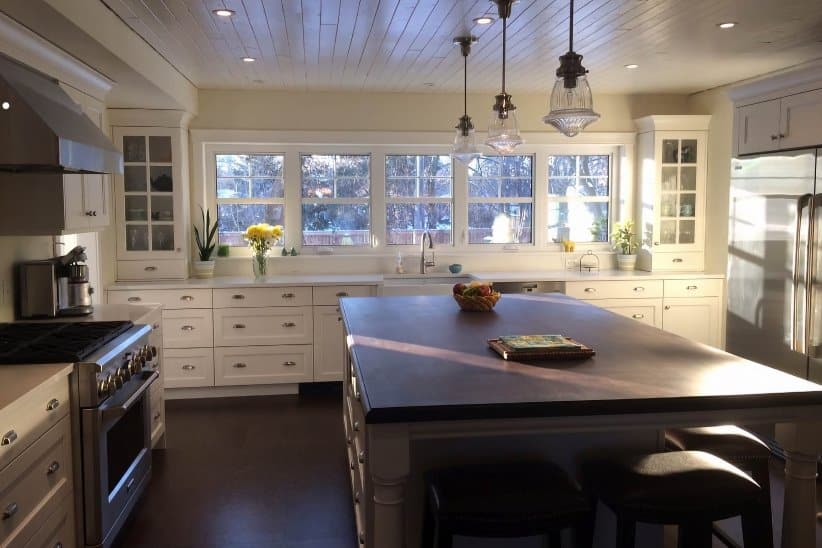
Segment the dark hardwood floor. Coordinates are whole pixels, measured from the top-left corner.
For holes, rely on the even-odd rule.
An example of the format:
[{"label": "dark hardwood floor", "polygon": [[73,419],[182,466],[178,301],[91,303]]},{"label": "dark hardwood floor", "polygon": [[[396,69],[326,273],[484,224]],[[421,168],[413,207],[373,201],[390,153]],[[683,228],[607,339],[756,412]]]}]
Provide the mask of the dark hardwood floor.
[{"label": "dark hardwood floor", "polygon": [[[343,440],[341,394],[332,388],[295,396],[284,396],[167,401],[167,450],[154,451],[153,478],[138,507],[122,531],[115,548],[357,548],[354,521]],[[775,534],[778,539],[781,530],[782,484],[781,463],[773,462],[772,477]],[[735,536],[739,535],[738,521],[728,523],[728,528]],[[818,538],[822,539],[822,523],[818,523]],[[822,505],[822,487],[818,487],[818,499]],[[714,547],[724,546],[714,538]]]}]

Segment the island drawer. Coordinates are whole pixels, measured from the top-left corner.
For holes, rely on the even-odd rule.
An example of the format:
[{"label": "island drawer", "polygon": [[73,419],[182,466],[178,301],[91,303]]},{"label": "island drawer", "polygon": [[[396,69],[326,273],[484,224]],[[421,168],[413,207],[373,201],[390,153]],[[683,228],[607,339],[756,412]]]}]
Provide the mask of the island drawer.
[{"label": "island drawer", "polygon": [[47,505],[51,506],[50,511],[71,489],[71,431],[68,417],[63,417],[58,423],[29,447],[7,467],[0,472],[0,508],[12,514],[0,521],[0,546],[23,546],[36,532],[40,527],[40,522],[48,513],[41,514],[43,507]]},{"label": "island drawer", "polygon": [[214,324],[215,346],[265,346],[283,344],[310,344],[313,339],[313,316],[312,307],[276,307],[249,309],[235,309],[227,308],[214,310]]},{"label": "island drawer", "polygon": [[24,396],[15,401],[3,411],[3,419],[0,423],[0,471],[48,430],[69,414],[69,388],[66,376],[59,376],[39,385]]},{"label": "island drawer", "polygon": [[365,297],[374,295],[375,291],[375,286],[318,286],[313,288],[313,305],[327,305],[334,306],[338,305],[339,298],[344,297]]},{"label": "island drawer", "polygon": [[572,281],[566,282],[566,294],[573,297],[586,300],[606,299],[641,298],[661,298],[663,294],[663,280],[652,280],[642,279],[637,280],[593,281]]},{"label": "island drawer", "polygon": [[665,297],[693,297],[716,296],[721,296],[722,292],[723,280],[715,278],[701,278],[697,279],[687,279],[665,280],[664,284],[665,292]]},{"label": "island drawer", "polygon": [[108,304],[133,304],[156,303],[162,304],[165,310],[197,308],[204,309],[212,309],[212,291],[208,289],[185,289],[181,290],[175,289],[162,290],[150,289],[142,289],[138,290],[112,290],[108,292]]},{"label": "island drawer", "polygon": [[215,385],[221,386],[287,383],[310,382],[313,378],[313,358],[311,345],[280,345],[282,346],[259,347],[215,348]]},{"label": "island drawer", "polygon": [[254,288],[220,288],[214,290],[214,308],[249,308],[283,306],[310,306],[312,302],[312,287],[276,287]]},{"label": "island drawer", "polygon": [[75,545],[73,516],[74,518],[73,505],[74,501],[70,496],[66,496],[56,507],[44,523],[37,523],[37,531],[24,546],[24,548],[71,548]]},{"label": "island drawer", "polygon": [[166,310],[163,314],[163,342],[164,349],[209,347],[213,346],[212,310],[188,309],[190,310]]},{"label": "island drawer", "polygon": [[163,354],[164,380],[164,388],[186,388],[193,387],[214,386],[214,365],[212,348],[189,348],[185,349],[165,349]]}]

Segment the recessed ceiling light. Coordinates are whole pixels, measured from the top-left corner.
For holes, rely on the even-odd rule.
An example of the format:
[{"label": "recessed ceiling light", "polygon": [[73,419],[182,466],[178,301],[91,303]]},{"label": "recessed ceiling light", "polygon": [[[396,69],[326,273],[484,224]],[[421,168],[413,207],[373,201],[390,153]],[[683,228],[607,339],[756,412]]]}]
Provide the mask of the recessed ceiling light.
[{"label": "recessed ceiling light", "polygon": [[729,29],[733,28],[738,24],[735,22],[724,22],[717,24],[717,26],[722,29]]},{"label": "recessed ceiling light", "polygon": [[229,17],[234,16],[236,12],[233,10],[225,8],[221,8],[219,9],[215,9],[211,12],[218,16],[223,17]]},{"label": "recessed ceiling light", "polygon": [[256,61],[256,58],[247,56],[242,58],[242,61],[246,63],[252,63]]},{"label": "recessed ceiling light", "polygon": [[490,16],[486,15],[478,17],[477,17],[473,19],[473,22],[478,25],[486,25],[490,24],[494,22],[494,18]]},{"label": "recessed ceiling light", "polygon": [[10,102],[6,101],[4,101],[0,104],[0,108],[2,108],[2,110],[8,110],[12,107],[11,106]]},{"label": "recessed ceiling light", "polygon": [[636,69],[640,66],[637,64],[635,64],[631,63],[633,64],[628,64],[624,65],[626,69]]}]

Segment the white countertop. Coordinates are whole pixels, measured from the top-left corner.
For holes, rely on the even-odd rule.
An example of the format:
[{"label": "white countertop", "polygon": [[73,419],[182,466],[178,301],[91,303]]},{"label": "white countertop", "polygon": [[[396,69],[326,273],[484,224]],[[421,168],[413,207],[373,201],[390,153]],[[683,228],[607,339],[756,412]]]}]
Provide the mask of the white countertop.
[{"label": "white countertop", "polygon": [[20,321],[29,322],[79,322],[102,321],[131,321],[136,324],[148,322],[144,318],[153,311],[163,306],[159,304],[95,304],[93,314],[82,316],[63,316],[54,318],[42,319],[25,319]]},{"label": "white countertop", "polygon": [[197,279],[139,282],[118,282],[108,286],[107,290],[175,289],[257,287],[297,286],[337,285],[381,285],[386,280],[394,279],[471,277],[475,279],[499,282],[520,281],[566,281],[589,280],[674,279],[703,278],[724,278],[723,274],[710,274],[702,272],[658,272],[605,270],[594,272],[581,272],[573,270],[552,270],[550,271],[478,271],[455,274],[437,272],[424,275],[416,273],[410,273],[401,275],[372,273],[357,274],[297,275],[275,275],[267,277],[264,281],[255,281],[249,277],[216,277],[208,279]]},{"label": "white countertop", "polygon": [[55,380],[68,375],[73,371],[73,364],[42,364],[20,365],[0,365],[0,413],[17,400],[25,395],[30,391],[44,383]]}]

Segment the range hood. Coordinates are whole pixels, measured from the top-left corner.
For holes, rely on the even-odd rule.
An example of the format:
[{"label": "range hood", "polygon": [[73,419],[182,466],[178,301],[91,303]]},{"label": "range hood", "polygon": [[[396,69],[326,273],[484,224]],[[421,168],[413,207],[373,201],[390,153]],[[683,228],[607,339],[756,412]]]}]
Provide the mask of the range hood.
[{"label": "range hood", "polygon": [[81,108],[59,86],[56,81],[0,55],[0,172],[95,173],[123,174],[123,162],[122,155],[102,132],[83,112]]}]

